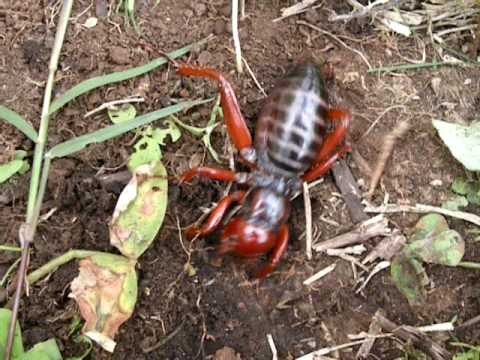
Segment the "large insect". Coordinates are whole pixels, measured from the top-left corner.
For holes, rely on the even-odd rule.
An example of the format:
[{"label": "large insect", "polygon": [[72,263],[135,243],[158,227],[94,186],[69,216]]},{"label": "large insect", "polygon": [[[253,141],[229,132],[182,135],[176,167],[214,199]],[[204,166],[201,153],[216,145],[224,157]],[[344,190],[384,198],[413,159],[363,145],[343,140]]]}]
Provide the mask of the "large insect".
[{"label": "large insect", "polygon": [[223,227],[218,250],[220,254],[230,253],[245,257],[255,257],[271,253],[270,261],[254,277],[264,278],[276,268],[286,250],[289,237],[289,230],[286,223],[289,215],[290,198],[301,190],[303,181],[310,182],[326,174],[337,159],[346,154],[350,149],[344,142],[351,118],[350,112],[329,107],[323,77],[319,68],[310,62],[296,66],[292,72],[279,82],[266,101],[258,119],[254,144],[242,114],[232,86],[221,73],[212,69],[183,65],[179,65],[177,72],[183,76],[207,78],[218,82],[221,98],[221,103],[228,132],[243,161],[249,165],[251,171],[247,173],[207,167],[192,168],[181,176],[180,182],[187,182],[198,176],[215,180],[245,184],[251,188],[247,191],[237,191],[223,198],[201,227],[190,227],[187,231],[187,237],[204,236],[210,234],[220,227],[223,218],[234,203],[241,204],[240,211]]}]

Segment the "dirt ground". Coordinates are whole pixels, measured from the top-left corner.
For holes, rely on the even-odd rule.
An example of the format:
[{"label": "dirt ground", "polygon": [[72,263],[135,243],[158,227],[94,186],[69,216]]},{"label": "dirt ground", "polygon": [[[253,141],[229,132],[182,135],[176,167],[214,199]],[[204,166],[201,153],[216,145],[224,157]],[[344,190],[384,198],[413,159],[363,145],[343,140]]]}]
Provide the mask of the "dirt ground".
[{"label": "dirt ground", "polygon": [[[255,287],[248,280],[250,265],[228,256],[219,262],[213,250],[216,238],[198,239],[191,247],[193,277],[183,272],[187,257],[180,243],[177,223],[186,228],[202,215],[202,209],[219,200],[225,189],[225,184],[195,181],[190,185],[170,185],[168,214],[159,237],[141,259],[138,267],[139,297],[133,316],[119,331],[116,351],[112,356],[95,345],[91,359],[207,359],[226,346],[234,349],[242,359],[272,359],[266,335],[272,334],[281,359],[291,359],[325,346],[350,342],[348,335],[367,331],[373,313],[381,307],[395,323],[415,326],[448,321],[457,316],[459,324],[479,314],[478,274],[473,270],[435,266],[426,266],[432,283],[425,306],[412,308],[392,283],[388,270],[377,274],[363,291],[357,294],[350,263],[318,253],[308,262],[303,249],[305,215],[302,197],[294,199],[290,224],[292,236],[287,255],[275,273]],[[391,202],[440,205],[448,196],[453,178],[465,174],[437,136],[430,122],[434,118],[471,122],[480,109],[479,70],[457,67],[447,67],[384,75],[368,74],[365,60],[330,37],[296,22],[301,19],[339,36],[347,45],[360,51],[374,67],[422,59],[422,35],[414,39],[380,32],[365,19],[345,23],[328,23],[329,10],[344,13],[350,8],[342,2],[327,0],[321,8],[277,22],[272,22],[291,1],[246,1],[247,18],[239,24],[243,55],[267,93],[289,67],[307,56],[333,63],[337,80],[330,90],[339,103],[354,113],[348,143],[373,167],[385,136],[401,120],[409,119],[414,126],[395,149],[373,201],[379,205],[387,193]],[[155,50],[172,51],[214,33],[215,37],[182,61],[211,66],[225,73],[232,82],[252,132],[264,97],[248,74],[236,74],[229,22],[230,9],[227,0],[183,0],[137,1],[136,14],[143,36],[124,26],[122,15],[112,15],[89,29],[81,26],[89,16],[95,16],[95,2],[76,0],[60,61],[55,94],[59,94],[85,79],[143,64],[161,55]],[[109,244],[107,226],[123,183],[102,184],[97,176],[124,170],[135,135],[129,134],[54,162],[42,213],[57,208],[52,217],[40,224],[31,259],[32,269],[73,248],[116,252]],[[16,111],[37,127],[57,17],[51,17],[59,8],[60,1],[4,1],[0,1],[0,103]],[[110,124],[106,113],[85,119],[82,115],[109,100],[120,99],[137,92],[141,84],[147,84],[146,101],[136,107],[141,114],[172,104],[179,98],[203,98],[217,94],[215,85],[202,80],[181,79],[166,65],[145,76],[93,91],[68,105],[51,120],[48,147]],[[65,357],[80,354],[82,347],[68,339],[69,327],[79,310],[69,295],[69,284],[77,274],[77,265],[71,262],[31,288],[30,296],[22,301],[20,319],[26,347],[55,336]],[[314,225],[320,230],[320,242],[349,230],[353,224],[330,174],[311,191]],[[24,218],[29,179],[27,174],[0,188],[0,244],[17,244],[17,230]],[[177,175],[192,165],[215,164],[198,139],[185,134],[178,143],[165,146],[165,163],[171,175]],[[33,144],[12,127],[0,122],[0,150],[6,158],[15,149],[32,150]],[[391,339],[376,340],[370,359],[394,359],[402,356],[406,347]],[[466,238],[466,261],[480,261],[480,251],[466,222],[448,219],[450,225]],[[203,106],[180,116],[186,123],[206,124],[212,106]],[[222,154],[223,166],[229,166],[225,127],[214,132],[214,147]],[[407,234],[420,216],[414,213],[387,216]],[[337,267],[331,274],[308,288],[301,283],[309,276],[336,261]],[[459,341],[478,346],[480,331],[477,325],[456,336]],[[350,156],[346,159],[359,183],[368,185],[369,176]],[[8,268],[14,257],[0,254],[0,275]],[[144,351],[178,329],[178,333],[153,352]],[[341,359],[353,359],[357,348],[341,351]],[[430,79],[441,78],[440,90],[434,93]],[[433,48],[426,46],[427,60],[436,57]],[[472,40],[468,37],[451,46],[458,48]],[[372,239],[366,245],[371,249],[380,239]],[[434,337],[448,347],[447,337]],[[469,207],[467,211],[478,212],[478,208]],[[364,135],[374,120],[376,125]]]}]

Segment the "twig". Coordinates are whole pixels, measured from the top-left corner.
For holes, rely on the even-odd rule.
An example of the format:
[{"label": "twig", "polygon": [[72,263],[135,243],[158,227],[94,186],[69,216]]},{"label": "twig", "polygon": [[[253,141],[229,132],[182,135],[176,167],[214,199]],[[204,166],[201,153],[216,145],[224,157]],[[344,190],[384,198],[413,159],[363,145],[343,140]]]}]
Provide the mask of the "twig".
[{"label": "twig", "polygon": [[356,226],[353,230],[321,243],[313,246],[313,249],[318,252],[336,248],[344,247],[344,246],[363,242],[373,237],[382,235],[384,236],[389,235],[391,231],[388,226],[388,220],[383,216],[376,216]]},{"label": "twig", "polygon": [[462,331],[469,327],[470,327],[480,322],[480,315],[478,315],[468,320],[455,328],[455,331]]},{"label": "twig", "polygon": [[[319,0],[304,0],[300,2],[286,8],[281,9],[281,16],[273,20],[273,22],[277,22],[289,17],[308,11],[308,7],[312,6],[314,3],[318,1]],[[319,7],[323,5],[323,3],[318,6],[315,7]]]},{"label": "twig", "polygon": [[435,360],[446,360],[452,358],[452,354],[433,341],[427,336],[411,326],[399,326],[377,312],[374,317],[378,324],[385,330],[393,333],[397,337],[413,344],[423,351],[431,356]]},{"label": "twig", "polygon": [[371,272],[367,277],[360,287],[356,290],[356,293],[358,293],[362,291],[366,286],[374,275],[390,266],[390,262],[388,261],[382,261],[375,266]]},{"label": "twig", "polygon": [[271,334],[267,334],[267,340],[271,350],[272,354],[272,360],[278,360],[278,354],[273,338]]},{"label": "twig", "polygon": [[385,139],[379,156],[377,162],[374,172],[371,178],[370,186],[369,190],[367,194],[367,198],[371,198],[382,175],[386,165],[387,161],[390,156],[392,152],[397,139],[401,137],[408,131],[410,127],[410,123],[407,121],[402,121],[387,135]]},{"label": "twig", "polygon": [[363,264],[367,264],[374,261],[379,258],[381,258],[385,260],[389,260],[401,250],[407,241],[406,237],[397,229],[395,229],[390,236],[386,237],[376,245],[374,249],[366,256],[362,262]]},{"label": "twig", "polygon": [[315,274],[308,278],[302,283],[305,285],[309,285],[325,276],[331,272],[335,269],[336,265],[335,263],[334,263],[329,266],[321,270]]},{"label": "twig", "polygon": [[242,59],[248,72],[252,78],[257,87],[263,95],[265,98],[267,95],[267,94],[264,89],[258,81],[254,73],[248,63],[244,57],[242,57]]},{"label": "twig", "polygon": [[[373,347],[375,340],[375,335],[377,335],[381,333],[381,327],[378,323],[377,318],[376,320],[375,315],[372,319],[372,321],[369,326],[368,335],[373,335],[372,337],[368,337],[366,341],[362,344],[358,351],[356,355],[356,359],[366,359],[370,353],[372,347]],[[382,312],[381,308],[377,313]]]},{"label": "twig", "polygon": [[139,102],[143,102],[145,101],[143,97],[138,97],[140,98],[131,98],[116,100],[104,103],[98,107],[88,112],[84,115],[84,119],[92,115],[105,109],[109,109],[117,105],[128,103]]},{"label": "twig", "polygon": [[312,244],[313,240],[312,229],[312,215],[311,202],[308,185],[305,181],[303,184],[303,193],[305,212],[306,227],[305,232],[306,236],[306,255],[308,260],[312,260]]},{"label": "twig", "polygon": [[394,105],[385,109],[373,122],[365,132],[360,138],[361,139],[368,135],[370,132],[376,125],[385,114],[392,110],[397,108],[401,108],[405,109],[407,108],[403,105]]},{"label": "twig", "polygon": [[[389,72],[409,70],[413,70],[425,68],[436,68],[440,66],[456,65],[467,66],[467,64],[462,62],[440,61],[441,62],[436,62],[417,64],[402,64],[376,68],[372,68],[367,71],[367,73],[372,73]],[[480,65],[478,62],[472,62],[471,65]]]},{"label": "twig", "polygon": [[358,50],[351,47],[346,44],[337,36],[329,32],[309,23],[301,20],[298,20],[296,23],[300,25],[303,25],[311,28],[312,29],[329,36],[338,42],[344,47],[360,56],[367,66],[369,70],[373,68],[372,67],[364,54]]},{"label": "twig", "polygon": [[[328,345],[333,346],[335,345],[335,343],[332,335],[330,331],[324,322],[322,320],[321,325],[322,330],[324,333],[324,338],[326,341]],[[340,357],[338,350],[335,350],[332,355],[334,358],[339,359]]]},{"label": "twig", "polygon": [[19,258],[15,260],[13,264],[8,268],[0,282],[0,287],[4,287],[7,282],[8,278],[10,275],[14,270],[21,260],[21,257],[19,257]]},{"label": "twig", "polygon": [[234,42],[235,51],[236,57],[236,64],[237,70],[239,73],[243,73],[241,49],[238,28],[238,0],[232,0],[232,13],[231,17],[232,27],[232,35]]},{"label": "twig", "polygon": [[10,360],[11,356],[21,295],[23,291],[25,276],[28,268],[29,250],[30,244],[33,240],[38,220],[38,212],[36,214],[37,202],[43,200],[39,198],[39,192],[41,169],[45,145],[47,141],[49,118],[49,110],[56,71],[58,66],[58,62],[71,10],[73,4],[73,0],[64,0],[60,15],[49,65],[49,72],[45,89],[41,116],[38,140],[35,147],[30,186],[27,207],[26,223],[20,227],[19,233],[19,237],[22,247],[22,253],[20,265],[17,278],[16,290],[12,312],[5,355],[5,360]]},{"label": "twig", "polygon": [[342,349],[347,348],[364,343],[367,340],[361,340],[357,341],[351,342],[336,346],[323,348],[302,356],[298,358],[295,359],[297,360],[312,360],[321,359],[321,356],[328,354],[331,352]]},{"label": "twig", "polygon": [[184,319],[173,331],[155,344],[151,346],[144,348],[142,348],[142,352],[145,353],[149,353],[158,349],[164,345],[177,335],[183,327],[185,323]]},{"label": "twig", "polygon": [[449,210],[442,208],[428,205],[420,204],[416,204],[415,206],[409,205],[392,204],[388,204],[377,207],[369,206],[368,205],[365,209],[366,212],[375,213],[390,213],[405,212],[422,213],[426,213],[433,212],[452,217],[464,220],[472,223],[480,227],[480,216],[470,213],[459,211]]},{"label": "twig", "polygon": [[336,185],[339,188],[352,220],[356,224],[365,221],[369,218],[363,210],[364,206],[361,201],[361,193],[357,183],[350,170],[350,169],[344,160],[339,160],[332,169]]},{"label": "twig", "polygon": [[239,4],[241,20],[244,20],[246,16],[245,13],[245,0],[240,0],[240,4]]},{"label": "twig", "polygon": [[360,10],[352,12],[348,14],[337,15],[329,17],[329,21],[333,22],[340,21],[348,21],[357,18],[365,17],[369,15],[372,15],[379,11],[388,9],[398,5],[402,0],[393,0],[390,4],[388,0],[376,0],[365,7],[356,1],[355,2],[355,6],[359,7]]}]

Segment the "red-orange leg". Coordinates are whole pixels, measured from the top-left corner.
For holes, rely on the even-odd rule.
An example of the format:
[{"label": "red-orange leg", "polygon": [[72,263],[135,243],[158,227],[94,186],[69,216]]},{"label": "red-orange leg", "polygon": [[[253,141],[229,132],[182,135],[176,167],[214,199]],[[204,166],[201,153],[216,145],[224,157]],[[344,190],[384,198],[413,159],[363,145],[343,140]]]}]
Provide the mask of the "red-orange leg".
[{"label": "red-orange leg", "polygon": [[196,236],[205,236],[210,234],[216,230],[219,226],[226,213],[230,207],[233,203],[237,202],[241,203],[245,197],[246,193],[245,191],[237,191],[230,195],[223,198],[212,212],[209,217],[206,223],[200,228],[193,226],[188,229],[186,233],[187,237],[191,239]]},{"label": "red-orange leg", "polygon": [[277,241],[270,259],[269,263],[261,270],[254,276],[259,279],[264,278],[270,274],[278,265],[283,255],[287,249],[289,237],[289,231],[288,227],[285,223],[280,229],[277,239]]},{"label": "red-orange leg", "polygon": [[181,76],[201,77],[211,79],[217,81],[219,84],[219,89],[221,96],[221,103],[228,132],[233,142],[242,155],[245,154],[247,158],[246,160],[251,161],[248,157],[248,153],[252,151],[252,138],[242,114],[235,94],[232,86],[222,74],[214,69],[197,67],[184,65],[180,65],[177,71]]},{"label": "red-orange leg", "polygon": [[303,175],[303,181],[310,182],[323,176],[328,172],[338,159],[342,157],[352,149],[346,145],[339,150],[339,151],[335,153],[328,159],[325,162],[319,163],[310,169],[307,173]]},{"label": "red-orange leg", "polygon": [[326,138],[324,143],[317,157],[316,163],[321,163],[327,161],[336,152],[337,148],[344,140],[346,136],[351,120],[351,114],[343,110],[337,109],[330,109],[328,112],[328,117],[330,121],[334,122],[334,131]]},{"label": "red-orange leg", "polygon": [[186,182],[190,182],[194,177],[198,176],[206,178],[213,180],[217,180],[221,181],[232,182],[236,180],[236,175],[234,172],[227,170],[208,167],[198,167],[190,170],[183,174],[180,178],[179,182],[181,183]]}]

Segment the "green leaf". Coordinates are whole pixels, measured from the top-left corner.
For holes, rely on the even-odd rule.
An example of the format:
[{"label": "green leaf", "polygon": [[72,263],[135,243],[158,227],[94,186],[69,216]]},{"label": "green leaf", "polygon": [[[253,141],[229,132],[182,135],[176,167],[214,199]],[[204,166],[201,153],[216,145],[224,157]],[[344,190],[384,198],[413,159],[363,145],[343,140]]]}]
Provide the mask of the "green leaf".
[{"label": "green leaf", "polygon": [[426,294],[426,290],[425,288],[428,283],[428,278],[420,261],[419,261],[402,253],[396,256],[395,256],[391,264],[391,275],[394,283],[399,290],[407,299],[411,305],[420,305],[425,302]]},{"label": "green leaf", "polygon": [[456,193],[461,195],[465,195],[468,202],[476,205],[480,205],[480,181],[468,181],[463,178],[456,178],[452,185],[452,191],[456,192]]},{"label": "green leaf", "polygon": [[0,183],[4,182],[21,170],[24,166],[24,161],[22,160],[13,160],[9,162],[1,165],[0,166]]},{"label": "green leaf", "polygon": [[129,183],[122,192],[119,198],[112,218],[112,222],[110,226],[110,240],[113,245],[118,248],[121,253],[129,258],[136,259],[142,255],[154,240],[163,222],[167,206],[168,184],[166,170],[160,161],[153,164],[143,165],[135,169],[134,175]]},{"label": "green leaf", "polygon": [[464,256],[465,248],[465,244],[463,239],[459,233],[454,230],[448,230],[439,234],[422,239],[411,243],[406,246],[409,252],[419,257],[425,262],[451,266],[457,266]]},{"label": "green leaf", "polygon": [[218,114],[223,118],[223,113],[222,109],[220,105],[220,96],[218,96],[215,103],[208,122],[206,128],[200,128],[185,124],[176,117],[172,115],[170,118],[179,126],[191,133],[194,136],[201,137],[201,139],[210,154],[217,163],[221,163],[221,161],[218,154],[211,144],[211,135],[214,129],[218,126],[220,122],[215,122]]},{"label": "green leaf", "polygon": [[51,339],[44,342],[38,343],[34,346],[31,350],[19,357],[19,360],[62,360],[62,356],[59,350],[55,339]]},{"label": "green leaf", "polygon": [[[11,310],[2,308],[0,308],[0,359],[5,359],[5,354],[7,342],[9,328],[11,319]],[[21,329],[19,324],[17,320],[14,339],[12,350],[12,355],[13,359],[17,358],[23,354],[24,352]]]},{"label": "green leaf", "polygon": [[460,195],[466,195],[469,191],[469,184],[467,180],[461,177],[456,177],[458,178],[455,178],[453,183],[452,184],[452,191]]},{"label": "green leaf", "polygon": [[480,171],[480,150],[480,122],[473,123],[469,126],[465,126],[438,120],[433,120],[433,125],[437,130],[441,138],[455,158],[462,163],[465,168],[471,171]]},{"label": "green leaf", "polygon": [[187,101],[171,106],[137,117],[133,120],[118,124],[112,125],[106,128],[81,136],[75,138],[55,146],[46,153],[45,157],[53,159],[70,155],[83,149],[90,144],[102,142],[123,134],[134,129],[148,124],[159,119],[192,107],[198,105],[212,101],[208,98],[207,100]]},{"label": "green leaf", "polygon": [[415,227],[414,232],[410,239],[410,243],[405,246],[404,253],[412,257],[418,257],[426,262],[451,266],[456,266],[461,260],[464,254],[465,248],[465,244],[460,234],[453,230],[450,230],[447,222],[443,216],[438,214],[428,214],[419,219]]},{"label": "green leaf", "polygon": [[[161,57],[147,64],[124,71],[92,78],[82,82],[67,91],[62,95],[51,103],[49,111],[49,115],[53,114],[69,102],[83,94],[99,87],[136,77],[151,71],[168,62],[168,61],[165,57]],[[172,52],[168,54],[171,59],[174,59],[183,56],[195,48],[209,40],[209,37]]]},{"label": "green leaf", "polygon": [[479,360],[480,358],[480,347],[471,347],[473,348],[468,351],[463,353],[458,353],[454,355],[453,360]]},{"label": "green leaf", "polygon": [[136,109],[134,105],[130,104],[123,104],[125,105],[115,109],[108,109],[108,115],[111,121],[115,124],[121,123],[132,120],[135,118],[136,114]]},{"label": "green leaf", "polygon": [[461,208],[468,206],[468,201],[466,197],[464,196],[456,195],[443,203],[441,207],[449,210],[456,211],[457,211]]},{"label": "green leaf", "polygon": [[31,140],[34,142],[36,142],[38,138],[38,135],[35,129],[22,117],[17,113],[3,106],[0,106],[0,117],[9,123],[14,126]]},{"label": "green leaf", "polygon": [[165,138],[170,135],[172,142],[176,142],[181,136],[181,132],[174,122],[167,120],[163,122],[169,126],[166,129],[158,128],[153,129],[150,127],[143,131],[141,139],[134,145],[135,152],[130,157],[128,164],[129,169],[133,172],[137,168],[142,165],[155,163],[161,160],[162,156],[160,145],[165,145]]},{"label": "green leaf", "polygon": [[413,235],[410,240],[413,241],[422,240],[426,238],[435,236],[449,229],[448,223],[444,217],[440,214],[432,213],[433,214],[428,214],[420,218],[420,219],[415,226]]}]

